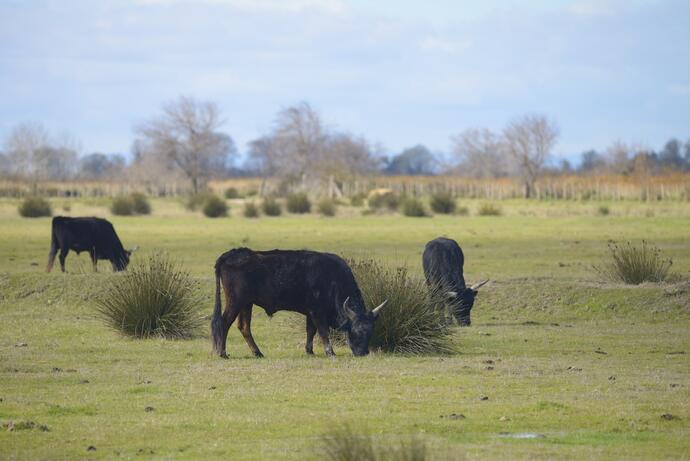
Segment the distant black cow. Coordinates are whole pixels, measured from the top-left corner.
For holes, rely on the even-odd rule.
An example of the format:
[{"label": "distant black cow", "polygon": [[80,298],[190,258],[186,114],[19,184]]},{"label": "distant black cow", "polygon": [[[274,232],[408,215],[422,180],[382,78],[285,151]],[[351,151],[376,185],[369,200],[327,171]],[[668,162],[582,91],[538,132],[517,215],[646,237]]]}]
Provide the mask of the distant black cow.
[{"label": "distant black cow", "polygon": [[423,255],[423,267],[426,279],[428,285],[445,291],[447,295],[451,300],[453,308],[453,314],[461,326],[469,326],[471,322],[470,314],[479,287],[483,286],[488,280],[467,288],[463,274],[464,256],[462,250],[456,241],[447,238],[439,237],[427,243]]},{"label": "distant black cow", "polygon": [[47,272],[50,272],[53,266],[55,257],[59,248],[60,252],[59,259],[62,272],[65,272],[65,259],[70,249],[78,253],[88,251],[92,261],[94,273],[97,271],[97,261],[102,258],[110,261],[114,271],[121,271],[126,269],[132,251],[125,250],[111,223],[104,219],[93,217],[81,217],[75,218],[58,216],[52,219],[51,244],[47,268]]},{"label": "distant black cow", "polygon": [[[348,343],[355,356],[367,355],[369,351],[369,341],[374,329],[374,322],[386,301],[371,311],[367,311],[359,288],[347,263],[337,255],[304,250],[298,251],[281,250],[263,251],[254,251],[247,248],[229,250],[218,258],[215,266],[216,284],[215,306],[211,323],[214,351],[227,359],[226,348],[227,334],[234,320],[238,317],[238,327],[255,357],[263,357],[252,336],[250,325],[253,304],[263,308],[269,316],[280,310],[298,312],[305,315],[307,337],[305,349],[307,354],[313,354],[313,339],[317,330],[322,340],[326,354],[330,356],[334,355],[329,336],[329,328],[334,328],[347,332]],[[226,305],[222,315],[220,293],[222,283]]]}]

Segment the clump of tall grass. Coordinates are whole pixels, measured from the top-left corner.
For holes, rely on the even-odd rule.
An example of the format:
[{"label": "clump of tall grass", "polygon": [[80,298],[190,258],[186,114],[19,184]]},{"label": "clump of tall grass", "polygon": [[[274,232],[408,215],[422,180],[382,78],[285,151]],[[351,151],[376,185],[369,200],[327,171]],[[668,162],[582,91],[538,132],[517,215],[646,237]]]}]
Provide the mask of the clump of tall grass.
[{"label": "clump of tall grass", "polygon": [[186,271],[163,254],[153,254],[146,262],[134,265],[124,274],[112,277],[101,294],[96,297],[96,309],[99,315],[108,326],[129,336],[140,338],[154,337],[173,338],[187,338],[193,336],[202,323],[202,318],[196,310],[201,301],[199,296],[198,285]]},{"label": "clump of tall grass", "polygon": [[481,216],[501,216],[501,210],[498,206],[491,203],[482,203],[478,209],[477,213]]},{"label": "clump of tall grass", "polygon": [[151,207],[146,196],[141,193],[133,193],[128,195],[121,195],[114,198],[111,204],[110,209],[113,215],[121,216],[142,215],[147,215],[151,213]]},{"label": "clump of tall grass", "polygon": [[202,207],[209,197],[214,196],[211,192],[206,191],[204,192],[199,192],[188,197],[187,201],[185,203],[185,208],[191,211],[196,211]]},{"label": "clump of tall grass", "polygon": [[376,210],[387,209],[390,211],[395,211],[398,209],[401,200],[399,195],[391,191],[389,191],[384,193],[371,195],[368,200],[368,204],[369,208]]},{"label": "clump of tall grass", "polygon": [[411,197],[407,197],[402,201],[401,206],[401,210],[404,215],[410,217],[426,217],[430,215],[428,215],[423,203],[418,199]]},{"label": "clump of tall grass", "polygon": [[145,194],[137,192],[130,194],[130,199],[132,202],[132,206],[134,214],[143,215],[147,215],[151,214],[151,206],[148,199]]},{"label": "clump of tall grass", "polygon": [[352,260],[348,262],[352,269],[364,298],[366,306],[371,307],[379,304],[387,298],[389,303],[380,311],[370,343],[371,348],[394,353],[419,354],[448,353],[452,352],[450,324],[446,312],[445,300],[441,292],[428,287],[422,278],[410,276],[404,267],[393,269],[384,266],[373,260]]},{"label": "clump of tall grass", "polygon": [[362,193],[358,193],[350,197],[350,202],[351,206],[355,207],[359,207],[363,206],[366,195]]},{"label": "clump of tall grass", "polygon": [[202,211],[204,215],[211,218],[224,217],[228,215],[228,208],[227,204],[224,200],[219,197],[215,195],[211,195],[206,198],[203,205]]},{"label": "clump of tall grass", "polygon": [[38,196],[26,197],[18,208],[20,216],[29,218],[40,217],[47,217],[52,215],[52,209],[50,203],[46,200]]},{"label": "clump of tall grass", "polygon": [[604,205],[602,205],[598,207],[597,214],[601,216],[606,216],[610,214],[610,210],[608,206]]},{"label": "clump of tall grass", "polygon": [[439,193],[432,195],[430,202],[431,209],[436,213],[443,214],[451,214],[455,212],[456,208],[456,202],[452,195],[448,193]]},{"label": "clump of tall grass", "polygon": [[600,275],[608,279],[634,285],[646,282],[661,282],[665,280],[672,265],[672,260],[662,256],[659,248],[651,245],[643,240],[641,246],[636,246],[628,242],[620,244],[611,240],[608,245],[610,260],[594,268]]},{"label": "clump of tall grass", "polygon": [[415,436],[408,437],[395,444],[375,442],[369,431],[365,428],[357,431],[348,425],[343,425],[321,436],[321,454],[324,459],[332,461],[422,461],[431,459],[431,454],[424,441]]},{"label": "clump of tall grass", "polygon": [[282,213],[282,209],[281,205],[275,198],[271,197],[266,197],[261,205],[263,213],[267,216],[280,216]]},{"label": "clump of tall grass", "polygon": [[259,217],[259,208],[253,203],[255,202],[247,202],[244,204],[244,208],[243,213],[246,218],[255,218]]},{"label": "clump of tall grass", "polygon": [[306,193],[300,192],[288,195],[286,203],[287,208],[290,213],[297,214],[303,214],[311,212],[311,202],[308,197]]},{"label": "clump of tall grass", "polygon": [[317,207],[319,212],[322,216],[331,217],[335,216],[337,211],[337,206],[336,202],[332,199],[325,198],[318,202]]},{"label": "clump of tall grass", "polygon": [[233,187],[228,187],[230,188],[225,189],[224,195],[226,199],[234,199],[241,198],[241,195],[237,189]]}]

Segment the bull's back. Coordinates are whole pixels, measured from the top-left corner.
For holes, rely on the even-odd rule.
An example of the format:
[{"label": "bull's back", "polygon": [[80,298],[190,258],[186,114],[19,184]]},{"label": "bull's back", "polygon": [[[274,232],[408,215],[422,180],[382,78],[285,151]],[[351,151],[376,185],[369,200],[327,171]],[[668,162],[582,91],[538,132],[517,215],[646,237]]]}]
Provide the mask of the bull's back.
[{"label": "bull's back", "polygon": [[440,284],[453,290],[458,289],[465,288],[465,283],[463,274],[464,256],[460,247],[455,240],[444,238],[437,238],[427,243],[423,255],[423,267],[426,279],[429,284]]}]

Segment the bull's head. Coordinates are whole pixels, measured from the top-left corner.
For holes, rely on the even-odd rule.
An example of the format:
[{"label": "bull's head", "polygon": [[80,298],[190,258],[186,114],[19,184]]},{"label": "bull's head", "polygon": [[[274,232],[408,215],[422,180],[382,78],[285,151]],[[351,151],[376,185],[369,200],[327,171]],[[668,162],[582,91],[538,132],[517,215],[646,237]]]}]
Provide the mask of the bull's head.
[{"label": "bull's head", "polygon": [[454,305],[453,313],[457,320],[460,326],[471,326],[471,311],[479,288],[488,282],[490,280],[485,280],[470,287],[457,292],[453,291],[447,292],[448,297],[451,299]]},{"label": "bull's head", "polygon": [[115,259],[111,261],[113,269],[116,272],[120,271],[124,271],[127,267],[130,261],[131,254],[138,250],[138,246],[134,246],[131,250],[124,250],[123,254],[119,258],[115,258]]},{"label": "bull's head", "polygon": [[369,354],[369,342],[374,330],[374,323],[378,317],[380,310],[384,307],[388,300],[385,301],[371,311],[364,311],[364,313],[360,313],[354,310],[350,305],[350,300],[349,296],[343,303],[343,310],[349,319],[339,328],[347,333],[347,340],[354,356],[363,356]]}]

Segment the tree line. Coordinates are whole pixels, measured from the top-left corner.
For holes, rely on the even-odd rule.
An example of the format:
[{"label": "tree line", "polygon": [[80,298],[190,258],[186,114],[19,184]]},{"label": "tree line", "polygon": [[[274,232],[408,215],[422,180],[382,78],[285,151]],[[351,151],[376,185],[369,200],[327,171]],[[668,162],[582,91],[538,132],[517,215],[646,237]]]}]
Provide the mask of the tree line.
[{"label": "tree line", "polygon": [[217,104],[183,96],[164,105],[158,115],[137,126],[129,160],[122,154],[92,153],[80,156],[78,143],[68,136],[54,137],[39,123],[23,123],[11,130],[0,153],[0,176],[25,180],[37,185],[40,181],[73,179],[138,181],[143,182],[188,181],[193,192],[203,191],[208,180],[238,176],[250,176],[277,180],[285,188],[309,188],[328,180],[332,185],[363,175],[454,175],[471,178],[520,178],[525,197],[533,196],[536,180],[543,175],[603,175],[652,175],[672,171],[690,171],[690,142],[671,139],[658,151],[642,146],[616,141],[603,151],[589,150],[581,154],[579,164],[573,167],[566,159],[555,165],[552,153],[560,135],[556,122],[543,115],[527,114],[512,120],[499,133],[482,127],[470,128],[453,137],[450,154],[433,153],[421,143],[389,156],[384,148],[352,133],[327,126],[318,112],[305,102],[279,110],[269,132],[250,142],[245,156],[241,159],[232,137],[223,131],[224,120]]}]

